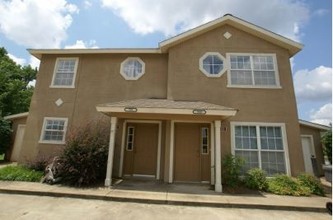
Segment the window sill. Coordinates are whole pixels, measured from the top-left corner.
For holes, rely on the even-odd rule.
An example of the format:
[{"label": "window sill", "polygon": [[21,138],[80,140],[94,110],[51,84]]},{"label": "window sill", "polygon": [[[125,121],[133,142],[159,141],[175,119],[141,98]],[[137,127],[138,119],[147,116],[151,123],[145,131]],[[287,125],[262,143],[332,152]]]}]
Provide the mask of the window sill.
[{"label": "window sill", "polygon": [[282,89],[282,87],[280,86],[259,86],[243,85],[227,85],[227,88],[245,89]]},{"label": "window sill", "polygon": [[64,145],[65,143],[65,141],[40,141],[37,143],[42,144],[49,144],[60,145]]},{"label": "window sill", "polygon": [[74,86],[60,86],[50,85],[49,88],[54,88],[67,89],[73,89],[76,87]]}]

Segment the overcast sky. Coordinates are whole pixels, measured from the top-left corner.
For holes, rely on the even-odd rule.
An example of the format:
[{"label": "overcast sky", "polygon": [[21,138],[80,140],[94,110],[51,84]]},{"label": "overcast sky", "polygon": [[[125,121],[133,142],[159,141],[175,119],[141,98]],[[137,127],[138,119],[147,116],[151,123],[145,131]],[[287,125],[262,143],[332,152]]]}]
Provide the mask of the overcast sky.
[{"label": "overcast sky", "polygon": [[146,47],[151,48],[158,47],[159,42],[189,29],[217,18],[229,13],[272,31],[297,41],[305,45],[304,49],[295,56],[292,60],[294,82],[297,99],[299,118],[328,125],[332,120],[332,5],[331,0],[194,0],[90,0],[83,1],[75,0],[54,0],[50,1],[40,0],[0,0],[0,45],[6,48],[12,58],[19,64],[38,67],[39,61],[29,55],[25,48],[139,48]]}]

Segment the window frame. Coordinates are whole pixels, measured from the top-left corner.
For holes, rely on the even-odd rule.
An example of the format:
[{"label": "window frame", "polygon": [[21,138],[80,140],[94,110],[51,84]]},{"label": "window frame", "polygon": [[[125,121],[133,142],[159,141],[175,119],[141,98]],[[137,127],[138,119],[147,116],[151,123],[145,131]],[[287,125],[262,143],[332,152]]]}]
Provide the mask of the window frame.
[{"label": "window frame", "polygon": [[[276,55],[275,53],[226,53],[228,69],[227,73],[228,78],[228,82],[227,87],[230,88],[250,88],[269,89],[280,89],[282,88],[280,82],[278,66]],[[274,85],[255,85],[254,82],[254,75],[253,60],[253,56],[271,56],[273,59],[274,71],[276,84]],[[252,79],[252,84],[250,85],[237,85],[231,84],[231,61],[230,59],[232,55],[239,56],[250,56],[251,73]]]},{"label": "window frame", "polygon": [[[141,78],[145,73],[145,63],[141,58],[137,57],[128,57],[123,61],[122,62],[120,66],[120,74],[122,75],[125,80],[137,80]],[[127,76],[125,72],[124,73],[125,66],[128,61],[130,61],[131,60],[135,60],[139,62],[142,66],[142,73],[135,77],[131,77]]]},{"label": "window frame", "polygon": [[[220,77],[226,72],[227,68],[228,65],[226,60],[225,57],[218,52],[206,52],[205,54],[200,57],[199,62],[199,68],[202,73],[208,77],[212,78],[216,78]],[[217,74],[212,74],[206,71],[204,68],[203,61],[209,56],[217,56],[221,59],[223,63],[223,67],[221,71]]]},{"label": "window frame", "polygon": [[[209,149],[210,144],[210,140],[209,140],[210,138],[209,127],[201,127],[200,131],[201,129],[200,141],[201,139],[200,148],[201,155],[209,155],[210,147]],[[204,140],[203,131],[204,130],[208,131],[206,132],[207,136],[205,138],[207,139],[207,143],[205,145],[203,141]],[[208,147],[207,148],[207,152],[204,152],[204,146]]]},{"label": "window frame", "polygon": [[[286,127],[285,123],[274,123],[254,122],[230,122],[231,132],[230,131],[231,143],[231,149],[232,155],[235,155],[236,148],[235,139],[235,127],[238,126],[254,126],[256,127],[257,149],[246,149],[246,151],[253,151],[258,152],[258,160],[259,168],[262,169],[261,153],[262,151],[267,152],[284,152],[285,165],[286,169],[286,174],[290,176],[291,174],[289,155],[289,151],[287,139]],[[270,151],[266,149],[262,149],[261,146],[260,127],[281,127],[282,142],[284,150],[276,150]]]},{"label": "window frame", "polygon": [[[44,117],[43,122],[42,130],[41,131],[39,143],[48,144],[65,144],[65,140],[67,131],[68,122],[68,118],[60,117]],[[51,140],[44,140],[44,134],[46,130],[46,125],[48,120],[63,120],[64,122],[63,137],[61,141]]]},{"label": "window frame", "polygon": [[[48,87],[53,88],[75,88],[75,83],[77,72],[78,67],[79,59],[78,57],[58,57],[56,60],[53,72],[53,75],[51,85]],[[73,76],[72,85],[54,85],[55,77],[56,79],[56,74],[58,69],[58,65],[61,60],[72,60],[74,59],[75,61],[74,73]]]},{"label": "window frame", "polygon": [[[127,129],[126,145],[126,151],[133,151],[134,149],[134,145],[135,131],[135,127],[133,126],[128,126]],[[130,143],[132,144],[132,148],[130,149],[128,148],[128,144]],[[129,142],[129,138],[130,134],[132,136],[132,140],[133,141]],[[133,129],[133,133],[131,134],[129,133],[130,129]]]}]

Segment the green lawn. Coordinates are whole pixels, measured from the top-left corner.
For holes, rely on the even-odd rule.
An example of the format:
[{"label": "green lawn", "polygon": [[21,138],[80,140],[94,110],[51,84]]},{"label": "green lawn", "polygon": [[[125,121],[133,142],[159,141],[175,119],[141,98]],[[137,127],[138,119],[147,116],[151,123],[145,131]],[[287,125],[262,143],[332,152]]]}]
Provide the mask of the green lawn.
[{"label": "green lawn", "polygon": [[17,165],[19,166],[13,166],[9,165],[0,169],[0,180],[15,181],[20,181],[35,182],[39,182],[41,179],[43,175],[43,172],[39,171],[32,170],[23,166]]}]

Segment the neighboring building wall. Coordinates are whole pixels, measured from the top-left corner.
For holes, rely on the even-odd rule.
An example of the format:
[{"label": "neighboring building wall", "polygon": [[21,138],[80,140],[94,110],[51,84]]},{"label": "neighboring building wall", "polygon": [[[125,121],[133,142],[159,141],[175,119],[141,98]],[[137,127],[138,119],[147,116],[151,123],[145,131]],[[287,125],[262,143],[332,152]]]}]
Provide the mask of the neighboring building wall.
[{"label": "neighboring building wall", "polygon": [[17,129],[18,129],[18,125],[22,124],[25,125],[27,120],[27,117],[23,117],[21,118],[13,119],[11,120],[12,124],[12,129],[13,133],[11,135],[11,143],[10,147],[5,155],[6,160],[10,160],[12,152],[13,152],[14,143],[16,135]]},{"label": "neighboring building wall", "polygon": [[[169,52],[169,57],[168,94],[168,98],[176,100],[198,100],[217,104],[241,110],[236,115],[228,120],[223,122],[222,127],[222,156],[230,152],[231,144],[230,127],[229,122],[233,121],[250,122],[264,122],[285,123],[289,150],[289,157],[292,158],[291,163],[291,174],[296,175],[304,170],[303,159],[301,152],[301,147],[299,126],[296,103],[288,52],[281,48],[268,42],[227,25],[208,32],[171,48]],[[272,53],[276,54],[281,88],[266,89],[250,88],[228,88],[228,75],[227,70],[220,78],[210,78],[203,74],[199,69],[199,59],[207,52],[218,52],[226,58],[226,53]],[[232,33],[232,37],[227,39],[222,36],[226,32]]]},{"label": "neighboring building wall", "polygon": [[324,175],[323,168],[322,170],[322,165],[325,164],[324,159],[323,151],[323,147],[321,141],[321,130],[311,127],[303,125],[300,125],[300,129],[301,135],[311,135],[313,138],[314,146],[316,157],[317,163],[317,167],[320,175]]}]

